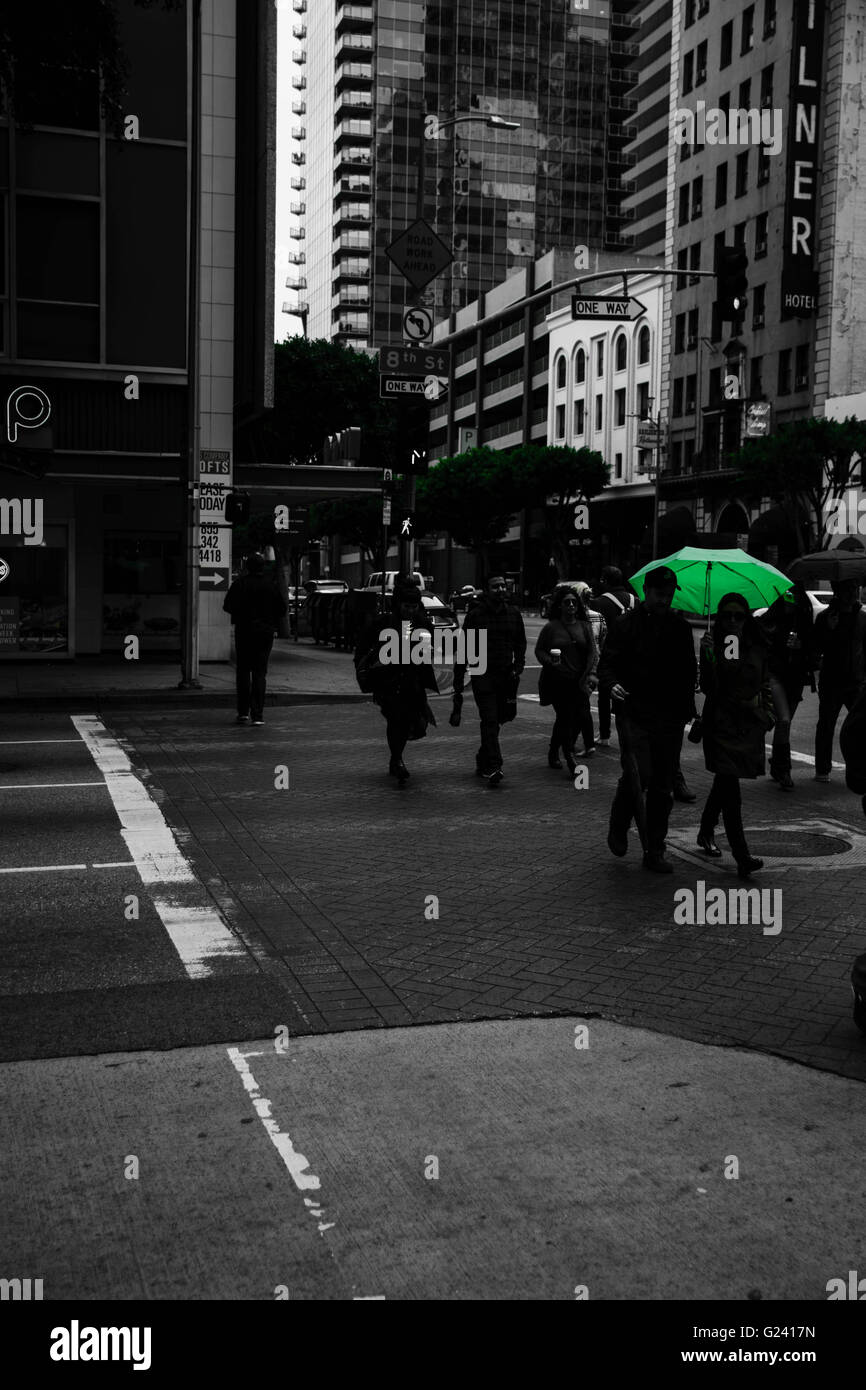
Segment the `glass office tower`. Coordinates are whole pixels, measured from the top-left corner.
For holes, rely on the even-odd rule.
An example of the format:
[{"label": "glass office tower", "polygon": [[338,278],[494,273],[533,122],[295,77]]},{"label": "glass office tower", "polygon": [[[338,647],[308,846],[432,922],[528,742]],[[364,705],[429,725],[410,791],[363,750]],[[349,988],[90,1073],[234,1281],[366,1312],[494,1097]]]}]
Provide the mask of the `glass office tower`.
[{"label": "glass office tower", "polygon": [[[410,303],[426,303],[440,319],[555,247],[627,248],[629,212],[623,209],[624,179],[633,160],[623,149],[636,132],[629,122],[635,104],[627,92],[635,80],[637,6],[622,0],[615,11],[605,0],[381,0],[374,4],[335,4],[321,0],[311,6],[295,81],[305,80],[305,211],[297,228],[305,259],[310,336],[334,338],[359,346],[402,339],[402,312]],[[418,208],[453,253],[453,264],[419,295],[386,258],[385,249],[415,218]],[[419,154],[424,115],[476,117],[443,127],[437,140],[425,141],[423,193],[418,200]],[[491,115],[520,124],[515,130],[490,128]],[[300,15],[307,0],[294,0]]]}]

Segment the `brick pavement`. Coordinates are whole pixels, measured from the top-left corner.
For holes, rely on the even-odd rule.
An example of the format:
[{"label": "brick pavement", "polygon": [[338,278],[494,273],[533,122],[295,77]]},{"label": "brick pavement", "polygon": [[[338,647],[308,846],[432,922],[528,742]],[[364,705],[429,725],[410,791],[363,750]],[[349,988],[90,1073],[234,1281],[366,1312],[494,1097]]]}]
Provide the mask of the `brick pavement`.
[{"label": "brick pavement", "polygon": [[[562,1014],[603,1017],[701,1041],[752,1048],[866,1080],[866,1043],[851,1021],[850,967],[866,946],[862,895],[863,869],[821,865],[757,875],[755,886],[783,889],[783,926],[779,936],[763,936],[760,926],[678,926],[673,922],[674,891],[704,877],[708,886],[740,887],[727,854],[722,867],[677,858],[675,875],[661,879],[641,871],[636,839],[626,861],[612,859],[605,844],[608,809],[619,768],[615,748],[590,761],[590,789],[579,792],[544,763],[550,714],[522,701],[518,721],[503,732],[507,779],[499,790],[486,789],[472,774],[478,727],[470,698],[460,730],[447,727],[448,701],[434,703],[440,727],[406,752],[413,779],[402,791],[387,775],[383,720],[371,704],[302,705],[271,710],[261,731],[230,727],[225,711],[113,713],[106,720],[127,741],[134,761],[147,768],[164,814],[228,920],[285,990],[289,1028],[302,1034],[407,1024]],[[865,830],[859,803],[838,780],[826,788],[803,780],[794,798],[765,781],[744,784],[745,826],[821,816]],[[672,839],[685,829],[692,841],[709,783],[700,750],[685,744],[684,766],[700,802],[673,809]],[[290,790],[274,790],[274,768],[289,767]],[[429,894],[438,897],[438,921],[424,917]],[[760,832],[753,833],[752,852],[761,853]]]}]

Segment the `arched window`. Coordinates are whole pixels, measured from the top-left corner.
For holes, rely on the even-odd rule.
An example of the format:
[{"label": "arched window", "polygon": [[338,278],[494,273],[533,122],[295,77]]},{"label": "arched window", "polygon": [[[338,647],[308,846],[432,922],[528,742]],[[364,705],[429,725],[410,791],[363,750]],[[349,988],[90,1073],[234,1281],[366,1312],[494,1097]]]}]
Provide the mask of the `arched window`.
[{"label": "arched window", "polygon": [[557,359],[556,366],[556,385],[557,389],[561,389],[565,388],[566,382],[566,361],[564,355],[560,355]]},{"label": "arched window", "polygon": [[648,363],[650,358],[650,331],[648,326],[644,325],[640,330],[638,340],[638,363],[642,365]]},{"label": "arched window", "polygon": [[620,371],[625,370],[627,365],[627,341],[625,335],[622,334],[617,338],[615,350],[615,370]]},{"label": "arched window", "polygon": [[586,355],[583,349],[579,348],[576,355],[575,362],[575,379],[576,383],[581,383],[585,382],[586,374]]}]

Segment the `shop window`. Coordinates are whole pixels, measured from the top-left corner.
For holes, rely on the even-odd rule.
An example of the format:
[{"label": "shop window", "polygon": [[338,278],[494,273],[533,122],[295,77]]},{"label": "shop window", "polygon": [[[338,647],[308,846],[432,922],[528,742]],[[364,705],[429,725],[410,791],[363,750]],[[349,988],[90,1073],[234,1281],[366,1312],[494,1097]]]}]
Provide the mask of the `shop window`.
[{"label": "shop window", "polygon": [[68,567],[68,532],[65,526],[45,525],[43,529],[43,545],[26,545],[24,536],[3,536],[0,540],[0,574],[6,574],[0,590],[0,656],[11,657],[51,655],[56,656],[69,650]]},{"label": "shop window", "polygon": [[176,650],[180,646],[182,553],[180,533],[107,532],[104,545],[103,600],[103,650],[121,650],[124,637],[132,634],[139,636],[142,650]]}]

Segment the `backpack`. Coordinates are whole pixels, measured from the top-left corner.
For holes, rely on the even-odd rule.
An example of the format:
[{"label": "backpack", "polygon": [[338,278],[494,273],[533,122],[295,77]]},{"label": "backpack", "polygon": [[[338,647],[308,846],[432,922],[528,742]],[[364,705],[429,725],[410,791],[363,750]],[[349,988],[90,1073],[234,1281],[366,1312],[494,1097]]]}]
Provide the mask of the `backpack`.
[{"label": "backpack", "polygon": [[[625,605],[610,592],[607,591],[599,597],[610,599],[619,609],[621,613],[627,611]],[[628,611],[631,611],[635,605],[635,599],[633,594],[628,594]]]}]

